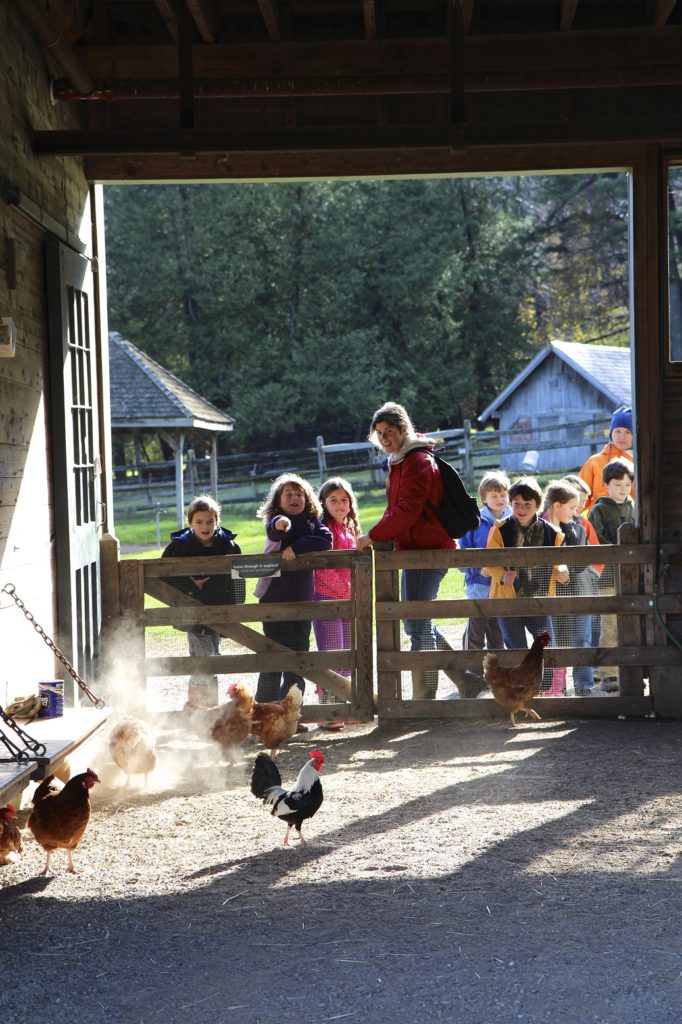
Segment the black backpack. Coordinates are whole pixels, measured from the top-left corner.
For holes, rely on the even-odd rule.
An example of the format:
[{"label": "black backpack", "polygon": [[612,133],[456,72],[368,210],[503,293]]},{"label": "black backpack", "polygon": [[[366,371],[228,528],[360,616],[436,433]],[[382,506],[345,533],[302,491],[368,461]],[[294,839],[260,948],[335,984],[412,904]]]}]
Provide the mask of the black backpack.
[{"label": "black backpack", "polygon": [[441,505],[437,507],[427,501],[428,507],[433,511],[450,537],[459,538],[469,531],[477,528],[480,523],[480,516],[476,500],[467,491],[456,469],[448,462],[430,449],[431,448],[414,448],[413,451],[424,451],[431,455],[439,470],[443,486],[443,497]]}]

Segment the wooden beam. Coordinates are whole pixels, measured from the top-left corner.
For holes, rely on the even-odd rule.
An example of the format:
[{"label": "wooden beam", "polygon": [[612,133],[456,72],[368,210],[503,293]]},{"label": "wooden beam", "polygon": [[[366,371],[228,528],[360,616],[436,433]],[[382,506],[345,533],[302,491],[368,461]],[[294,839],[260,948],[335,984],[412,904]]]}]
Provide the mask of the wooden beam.
[{"label": "wooden beam", "polygon": [[178,0],[154,0],[157,8],[171,37],[174,42],[178,42],[178,17],[179,13]]},{"label": "wooden beam", "polygon": [[177,42],[180,110],[179,117],[179,122],[181,130],[190,130],[194,128],[194,87],[193,64],[193,48],[192,44],[193,24],[188,7],[183,3],[180,10],[180,15],[178,23],[178,38]]},{"label": "wooden beam", "polygon": [[406,149],[375,148],[354,150],[329,150],[313,153],[304,151],[196,153],[190,162],[178,154],[118,155],[89,156],[85,159],[84,168],[88,180],[105,183],[122,182],[134,183],[192,181],[284,179],[301,177],[314,178],[373,176],[382,175],[409,176],[420,174],[464,174],[511,173],[591,168],[623,170],[629,168],[641,148],[630,143],[610,143],[591,144],[551,144],[531,146],[482,146],[465,150],[425,147]]},{"label": "wooden beam", "polygon": [[377,35],[377,25],[375,0],[363,0],[363,10],[365,33],[366,39],[376,39]]},{"label": "wooden beam", "polygon": [[677,3],[677,0],[654,0],[653,23],[654,27],[662,27],[666,24]]},{"label": "wooden beam", "polygon": [[462,16],[463,30],[465,35],[469,35],[471,33],[472,27],[476,4],[476,0],[461,0]]},{"label": "wooden beam", "polygon": [[189,11],[204,42],[214,43],[217,37],[218,25],[218,18],[215,0],[186,0]]},{"label": "wooden beam", "polygon": [[448,0],[449,71],[449,116],[452,123],[459,124],[465,120],[464,90],[464,30],[460,0]]},{"label": "wooden beam", "polygon": [[265,152],[353,149],[434,148],[463,149],[501,145],[535,145],[559,143],[634,141],[666,142],[678,146],[682,140],[682,116],[660,116],[646,118],[581,119],[573,121],[482,122],[464,125],[436,124],[385,127],[362,125],[287,129],[281,128],[225,130],[191,130],[185,131],[142,129],[115,131],[36,131],[32,133],[33,151],[40,155],[94,155],[183,153],[230,153],[250,151]]},{"label": "wooden beam", "polygon": [[[674,81],[679,72],[682,43],[682,26],[668,26],[663,33],[655,28],[497,36],[467,35],[464,40],[465,91],[501,91],[540,88],[574,88],[633,83]],[[231,77],[246,79],[295,76],[351,78],[358,75],[417,76],[447,73],[449,54],[448,39],[398,40],[377,39],[314,44],[283,42],[275,48],[270,44],[220,44],[195,46],[192,56],[196,79],[225,78],[225,68],[229,68]],[[177,78],[177,54],[173,46],[115,47],[85,46],[77,51],[89,72],[98,79],[141,80]]]},{"label": "wooden beam", "polygon": [[571,31],[578,5],[579,0],[561,0],[560,27],[560,32],[567,32]]},{"label": "wooden beam", "polygon": [[258,5],[268,34],[273,42],[281,43],[281,31],[279,17],[279,5],[278,0],[258,0]]}]

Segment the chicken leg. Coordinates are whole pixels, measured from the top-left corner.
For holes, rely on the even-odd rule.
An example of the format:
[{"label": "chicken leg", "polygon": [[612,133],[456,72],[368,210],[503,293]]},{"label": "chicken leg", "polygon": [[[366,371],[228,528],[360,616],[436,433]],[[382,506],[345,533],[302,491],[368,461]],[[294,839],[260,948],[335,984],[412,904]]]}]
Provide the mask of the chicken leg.
[{"label": "chicken leg", "polygon": [[522,707],[514,711],[510,711],[510,718],[513,726],[516,726],[515,714],[522,712],[526,715],[535,719],[536,720],[540,721],[541,719],[539,715],[534,709],[530,709]]}]

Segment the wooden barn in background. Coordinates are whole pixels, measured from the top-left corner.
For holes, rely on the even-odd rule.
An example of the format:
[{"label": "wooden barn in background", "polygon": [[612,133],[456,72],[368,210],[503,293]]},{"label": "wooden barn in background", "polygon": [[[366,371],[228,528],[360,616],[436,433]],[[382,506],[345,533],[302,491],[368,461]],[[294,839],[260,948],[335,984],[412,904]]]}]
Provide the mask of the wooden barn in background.
[{"label": "wooden barn in background", "polygon": [[[101,553],[116,547],[112,509],[104,231],[100,190],[105,183],[200,182],[376,176],[514,174],[596,170],[626,171],[630,181],[632,373],[636,432],[637,496],[646,608],[656,605],[659,615],[624,616],[640,664],[651,665],[649,705],[662,715],[682,715],[682,661],[672,635],[682,639],[682,527],[682,360],[672,357],[668,321],[668,185],[682,165],[682,4],[667,0],[501,2],[494,0],[242,0],[238,3],[99,0],[90,4],[16,0],[0,5],[0,97],[2,101],[0,224],[0,491],[0,587],[12,582],[48,635],[56,637],[79,671],[93,678],[102,649],[102,626],[118,599],[111,571],[101,572]],[[22,693],[56,670],[53,654],[5,591],[0,596],[4,686]],[[379,693],[389,693],[389,671],[379,662]],[[387,622],[379,639],[383,645],[395,623]]]},{"label": "wooden barn in background", "polygon": [[[516,452],[501,456],[502,466],[507,472],[535,471],[545,473],[578,467],[605,443],[612,412],[621,405],[631,406],[631,350],[626,348],[554,341],[540,351],[479,416],[482,426],[492,419],[498,421],[501,448],[526,446],[527,452]],[[556,446],[543,450],[544,443]]]}]

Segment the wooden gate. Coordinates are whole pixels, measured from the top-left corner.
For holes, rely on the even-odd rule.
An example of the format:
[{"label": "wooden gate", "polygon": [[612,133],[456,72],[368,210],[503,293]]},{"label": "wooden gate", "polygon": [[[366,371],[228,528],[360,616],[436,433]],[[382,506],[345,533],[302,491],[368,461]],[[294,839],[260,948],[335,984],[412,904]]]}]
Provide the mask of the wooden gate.
[{"label": "wooden gate", "polygon": [[[138,665],[144,678],[186,676],[194,672],[213,674],[256,673],[266,671],[293,671],[338,697],[338,704],[324,704],[324,717],[339,716],[345,719],[370,720],[373,715],[372,584],[372,557],[343,550],[296,557],[295,562],[281,561],[282,574],[306,569],[347,568],[351,570],[351,599],[343,601],[320,601],[258,604],[250,586],[246,605],[205,605],[182,593],[167,582],[169,577],[196,575],[202,577],[229,574],[234,566],[253,560],[253,556],[223,556],[126,561],[120,562],[121,609],[124,619],[127,653],[131,662]],[[264,636],[251,624],[267,621],[295,621],[316,619],[348,619],[351,624],[351,643],[348,650],[296,652]],[[206,657],[160,656],[152,651],[148,634],[155,627],[171,626],[180,629],[192,625],[208,625],[239,649],[239,653]],[[319,720],[319,705],[303,704],[302,720]],[[350,680],[338,672],[337,668],[351,670]],[[149,597],[160,603],[162,607],[149,607]]]},{"label": "wooden gate", "polygon": [[[414,651],[401,650],[401,620],[526,615],[617,614],[619,646],[599,648],[551,647],[544,652],[547,667],[619,665],[620,695],[605,700],[597,697],[541,697],[535,706],[550,717],[607,717],[650,714],[656,707],[657,684],[666,667],[682,666],[682,653],[677,646],[667,646],[662,614],[680,614],[682,602],[674,595],[658,597],[645,589],[655,573],[640,571],[653,565],[657,554],[655,545],[637,543],[637,530],[621,528],[620,545],[514,549],[514,565],[537,564],[540,549],[543,564],[589,565],[598,549],[600,562],[614,565],[617,596],[564,597],[474,601],[470,600],[400,601],[398,581],[400,570],[434,568],[461,569],[482,564],[481,550],[375,552],[375,571],[378,699],[376,708],[380,719],[411,718],[429,719],[498,717],[506,714],[494,700],[413,700],[405,698],[402,673],[415,670],[482,671],[483,651]],[[485,550],[485,565],[505,565],[510,555],[503,548]],[[519,664],[520,651],[497,652],[501,664]],[[661,553],[668,557],[680,554],[680,545],[666,545]]]}]

